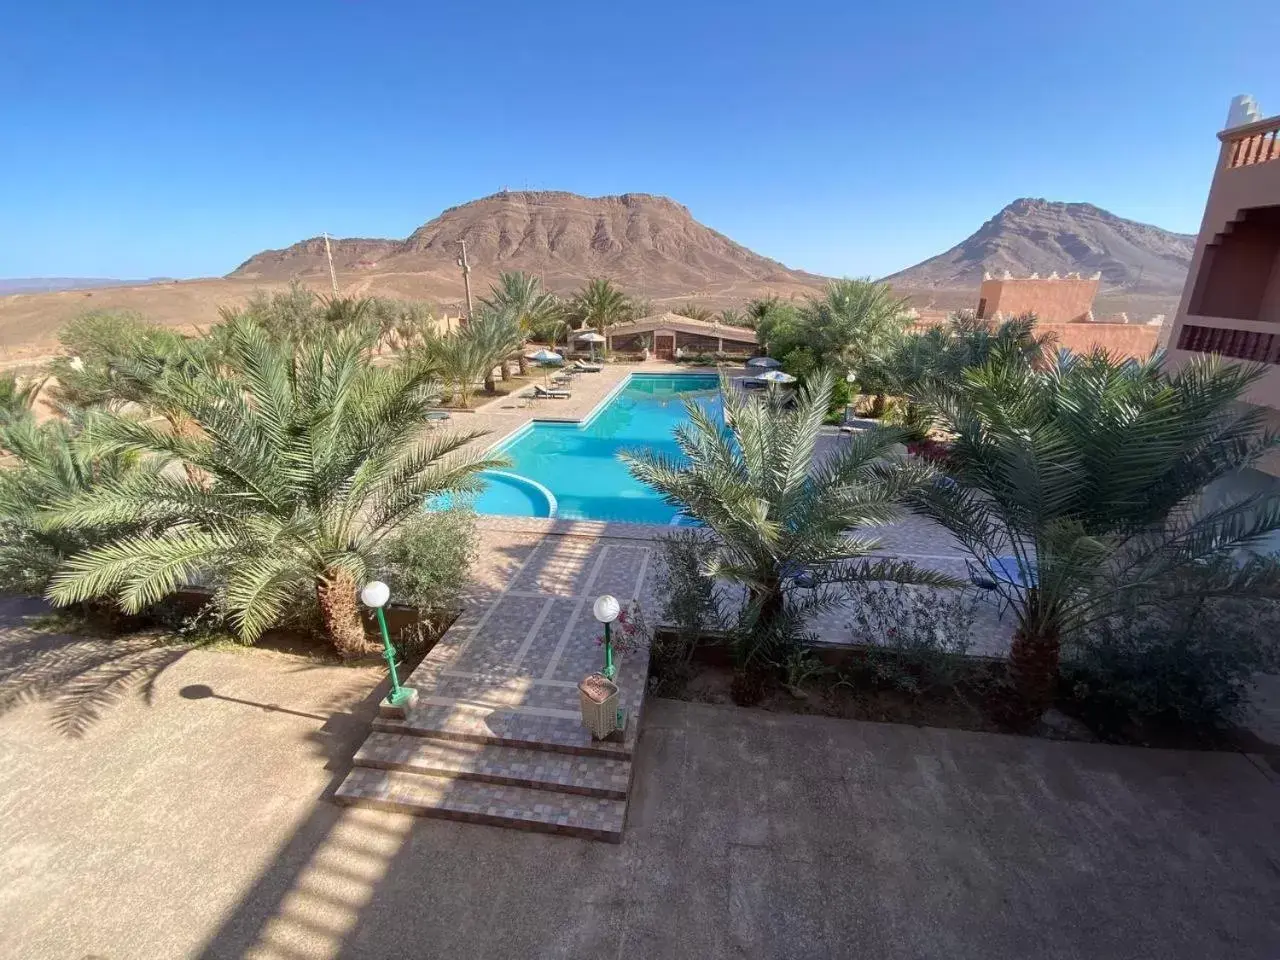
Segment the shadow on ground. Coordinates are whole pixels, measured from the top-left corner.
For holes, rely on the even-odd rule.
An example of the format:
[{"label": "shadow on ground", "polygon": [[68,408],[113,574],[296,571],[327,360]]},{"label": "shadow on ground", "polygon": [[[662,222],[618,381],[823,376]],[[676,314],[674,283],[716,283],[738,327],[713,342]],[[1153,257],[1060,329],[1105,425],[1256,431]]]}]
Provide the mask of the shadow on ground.
[{"label": "shadow on ground", "polygon": [[185,647],[157,646],[153,640],[124,637],[103,640],[48,632],[29,625],[28,620],[48,613],[48,608],[40,599],[0,597],[0,710],[0,714],[22,704],[45,701],[50,707],[50,721],[59,734],[79,738],[120,698],[134,693],[151,704],[157,676],[187,653]]}]

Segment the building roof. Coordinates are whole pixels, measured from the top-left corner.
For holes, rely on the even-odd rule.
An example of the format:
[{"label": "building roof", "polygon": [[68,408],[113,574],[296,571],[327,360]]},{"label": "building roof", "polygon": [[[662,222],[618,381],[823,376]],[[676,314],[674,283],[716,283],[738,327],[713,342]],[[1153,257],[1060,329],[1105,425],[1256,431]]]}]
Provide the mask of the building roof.
[{"label": "building roof", "polygon": [[754,330],[685,317],[668,311],[663,313],[615,324],[606,329],[609,337],[652,332],[656,330],[673,330],[692,334],[710,336],[741,343],[757,343],[757,338]]}]

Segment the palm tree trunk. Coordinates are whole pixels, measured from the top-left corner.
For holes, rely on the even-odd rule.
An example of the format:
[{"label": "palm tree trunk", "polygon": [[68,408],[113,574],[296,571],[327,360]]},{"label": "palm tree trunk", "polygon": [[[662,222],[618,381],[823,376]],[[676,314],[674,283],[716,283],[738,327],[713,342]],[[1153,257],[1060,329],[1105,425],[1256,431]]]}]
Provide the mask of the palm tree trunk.
[{"label": "palm tree trunk", "polygon": [[522,351],[517,356],[518,374],[522,377],[526,376],[528,371],[528,363]]},{"label": "palm tree trunk", "polygon": [[486,393],[491,394],[496,393],[496,384],[492,367],[487,372],[484,381],[484,389]]},{"label": "palm tree trunk", "polygon": [[323,624],[330,640],[339,654],[345,659],[366,655],[376,651],[376,645],[367,641],[357,604],[357,586],[354,578],[349,572],[339,569],[329,569],[316,583],[316,593]]},{"label": "palm tree trunk", "polygon": [[1036,630],[1020,626],[1014,634],[1010,650],[1009,670],[1018,701],[1012,708],[1010,720],[1018,726],[1027,727],[1033,726],[1053,703],[1060,658],[1060,637],[1053,628]]},{"label": "palm tree trunk", "polygon": [[500,378],[505,384],[509,379],[508,358],[504,358],[499,366]]}]

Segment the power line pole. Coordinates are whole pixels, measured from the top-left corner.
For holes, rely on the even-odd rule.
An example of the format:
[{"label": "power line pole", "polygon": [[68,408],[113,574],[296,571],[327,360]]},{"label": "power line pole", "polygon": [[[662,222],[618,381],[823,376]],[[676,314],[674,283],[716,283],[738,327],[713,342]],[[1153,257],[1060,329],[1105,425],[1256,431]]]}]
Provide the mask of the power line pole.
[{"label": "power line pole", "polygon": [[467,308],[467,320],[470,324],[473,314],[472,295],[469,275],[470,271],[469,263],[467,257],[466,240],[462,239],[458,241],[461,249],[461,255],[457,260],[458,265],[461,267],[463,275]]},{"label": "power line pole", "polygon": [[329,239],[329,235],[325,231],[324,236],[325,249],[331,280],[332,291],[335,298],[338,298],[338,287],[335,270],[332,257]]}]

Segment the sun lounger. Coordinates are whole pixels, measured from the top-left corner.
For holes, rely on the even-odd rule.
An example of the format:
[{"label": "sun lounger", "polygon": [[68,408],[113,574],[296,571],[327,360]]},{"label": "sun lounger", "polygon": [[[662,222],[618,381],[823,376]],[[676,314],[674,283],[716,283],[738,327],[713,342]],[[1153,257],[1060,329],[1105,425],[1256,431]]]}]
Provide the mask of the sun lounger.
[{"label": "sun lounger", "polygon": [[551,398],[566,399],[571,396],[571,391],[564,389],[547,389],[539,385],[534,385],[534,396],[541,398]]},{"label": "sun lounger", "polygon": [[573,369],[582,372],[602,372],[603,365],[596,363],[589,363],[577,358],[572,365]]}]

